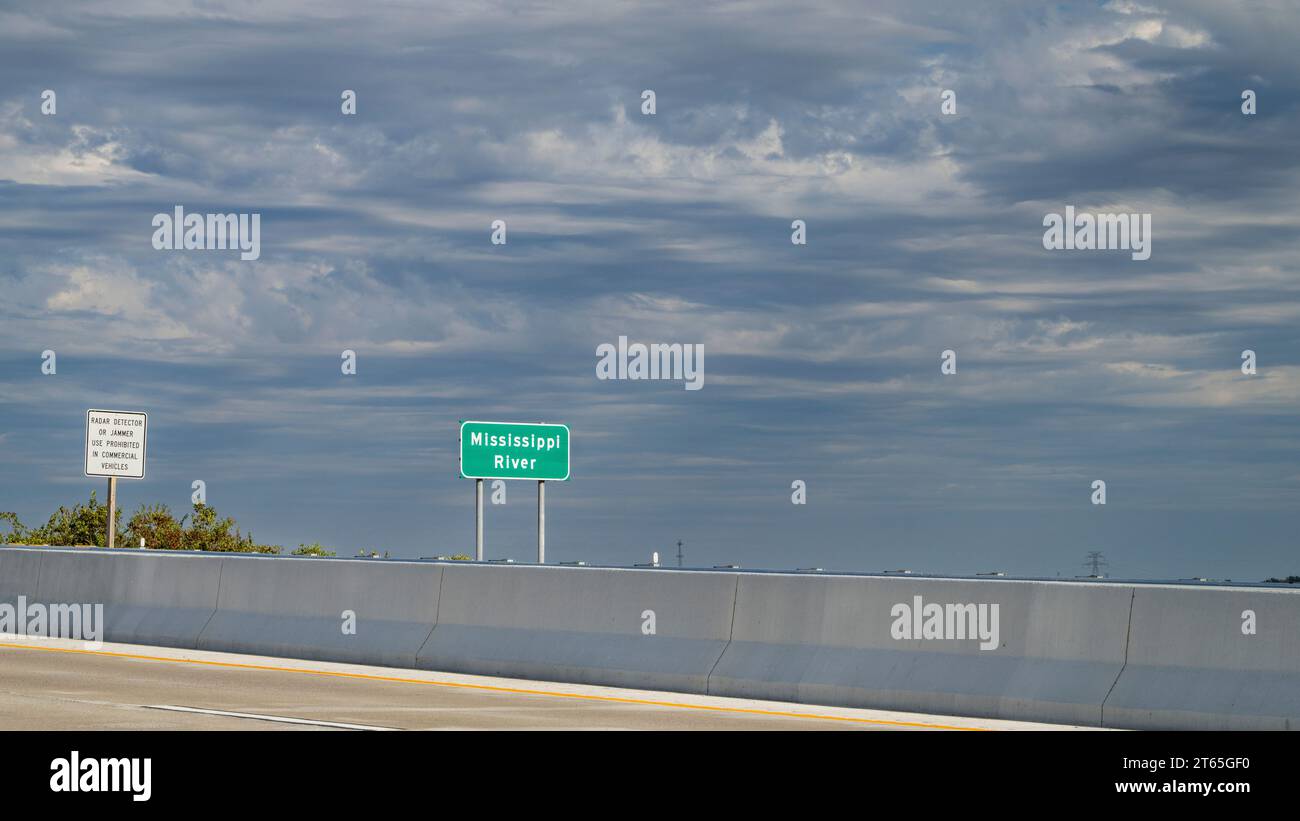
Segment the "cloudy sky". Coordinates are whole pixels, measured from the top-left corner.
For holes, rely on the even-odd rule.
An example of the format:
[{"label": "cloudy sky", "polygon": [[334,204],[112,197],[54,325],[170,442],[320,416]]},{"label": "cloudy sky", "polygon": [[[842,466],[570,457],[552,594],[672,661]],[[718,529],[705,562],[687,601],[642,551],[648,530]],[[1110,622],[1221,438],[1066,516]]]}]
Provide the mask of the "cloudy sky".
[{"label": "cloudy sky", "polygon": [[[128,1],[106,3],[8,3],[0,19],[0,505],[32,525],[104,484],[81,476],[86,407],[150,412],[148,479],[119,485],[126,513],[145,501],[187,510],[192,480],[206,481],[209,502],[265,542],[425,556],[473,549],[473,482],[457,478],[457,419],[565,421],[573,431],[573,480],[548,486],[548,559],[632,564],[684,541],[688,564],[1075,576],[1089,550],[1103,550],[1116,577],[1255,579],[1300,571],[1300,291],[1296,257],[1300,171],[1300,8],[1272,2],[915,3],[315,3]],[[261,256],[153,250],[151,218],[179,204],[188,211],[261,213]],[[1152,214],[1152,256],[1044,250],[1042,217],[1065,209]],[[705,386],[596,379],[596,348],[618,338],[705,345]],[[506,505],[487,508],[488,556],[534,556],[535,485],[510,482]],[[358,374],[341,374],[342,350],[357,351]],[[790,243],[793,219],[807,221],[807,245]],[[357,91],[357,115],[341,114],[342,90]],[[940,374],[943,350],[957,351],[958,373]],[[508,223],[507,245],[489,242],[495,219]],[[1091,504],[1093,480],[1107,481],[1107,505]],[[1257,351],[1258,373],[1241,373],[1242,350]],[[57,375],[40,373],[44,349],[57,352]],[[807,505],[791,504],[792,481],[807,482]],[[1243,89],[1256,91],[1258,114],[1241,113]],[[41,114],[43,90],[57,92],[55,115]],[[644,89],[656,91],[656,114],[641,114]],[[943,90],[956,92],[956,114],[941,113]]]}]

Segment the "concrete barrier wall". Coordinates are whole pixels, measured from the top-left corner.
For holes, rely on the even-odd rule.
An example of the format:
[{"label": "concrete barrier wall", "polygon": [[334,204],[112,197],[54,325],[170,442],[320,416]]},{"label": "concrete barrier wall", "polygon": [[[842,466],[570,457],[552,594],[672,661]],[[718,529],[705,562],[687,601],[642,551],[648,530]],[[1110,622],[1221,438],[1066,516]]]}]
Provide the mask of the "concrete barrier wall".
[{"label": "concrete barrier wall", "polygon": [[[419,667],[447,671],[704,693],[709,673],[729,639],[736,583],[736,575],[615,569],[475,566],[446,566],[438,622],[418,659]],[[649,613],[654,612],[654,634],[647,634]]]},{"label": "concrete barrier wall", "polygon": [[[418,650],[428,637],[436,619],[442,570],[438,565],[355,560],[280,559],[272,557],[233,556],[223,559],[220,593],[215,612],[198,640],[199,649],[395,666],[414,667]],[[345,632],[344,610],[355,614],[355,634]]]},{"label": "concrete barrier wall", "polygon": [[[757,575],[740,576],[732,641],[710,678],[709,692],[714,694],[860,707],[1100,725],[1102,702],[1122,669],[1131,592],[1128,587],[1034,582]],[[982,650],[978,639],[893,638],[894,606],[903,603],[914,609],[916,595],[926,604],[998,604],[998,647]]]},{"label": "concrete barrier wall", "polygon": [[[1289,729],[1300,725],[1300,590],[1076,583],[449,564],[168,553],[162,551],[0,548],[0,602],[104,603],[105,640],[505,676],[825,704],[1135,728]],[[914,606],[917,595],[923,605],[998,605],[998,646],[981,650],[979,638],[894,638],[897,605]],[[1256,635],[1242,634],[1244,610],[1255,611]],[[356,634],[344,632],[344,610],[356,613]]]},{"label": "concrete barrier wall", "polygon": [[0,602],[16,606],[18,597],[22,596],[34,599],[38,585],[40,563],[42,554],[40,551],[17,548],[0,549]]},{"label": "concrete barrier wall", "polygon": [[212,616],[216,605],[222,558],[209,556],[177,554],[163,558],[139,552],[114,552],[91,550],[46,550],[40,552],[39,582],[32,600],[44,603],[103,603],[104,641],[169,646],[194,647],[200,631]]},{"label": "concrete barrier wall", "polygon": [[[1127,665],[1104,707],[1104,723],[1109,726],[1158,729],[1300,729],[1300,591],[1257,588],[1191,588],[1152,585],[1135,588]],[[1243,612],[1249,610],[1255,614],[1255,635],[1243,634]]]}]

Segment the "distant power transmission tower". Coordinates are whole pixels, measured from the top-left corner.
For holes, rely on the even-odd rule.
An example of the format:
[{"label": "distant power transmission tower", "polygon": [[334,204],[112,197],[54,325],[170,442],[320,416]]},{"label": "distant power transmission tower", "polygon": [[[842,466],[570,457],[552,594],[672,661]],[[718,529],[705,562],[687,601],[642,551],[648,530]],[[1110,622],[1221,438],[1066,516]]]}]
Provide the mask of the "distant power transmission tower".
[{"label": "distant power transmission tower", "polygon": [[1084,566],[1090,568],[1092,576],[1101,576],[1101,568],[1109,565],[1105,559],[1103,553],[1098,551],[1088,552]]},{"label": "distant power transmission tower", "polygon": [[682,549],[684,543],[680,540],[676,541],[677,551],[677,565],[680,569],[683,565],[683,553]]}]

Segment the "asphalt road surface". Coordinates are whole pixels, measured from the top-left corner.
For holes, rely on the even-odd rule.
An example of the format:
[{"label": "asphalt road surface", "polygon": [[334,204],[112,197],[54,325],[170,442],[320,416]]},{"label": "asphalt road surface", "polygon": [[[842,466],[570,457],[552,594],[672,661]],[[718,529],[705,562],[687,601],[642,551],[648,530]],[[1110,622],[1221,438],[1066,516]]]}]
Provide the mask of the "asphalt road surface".
[{"label": "asphalt road surface", "polygon": [[1063,729],[1054,725],[815,706],[378,667],[116,644],[89,651],[82,642],[55,640],[0,641],[0,730],[150,730],[171,729],[300,730],[457,729],[562,730],[878,730]]}]

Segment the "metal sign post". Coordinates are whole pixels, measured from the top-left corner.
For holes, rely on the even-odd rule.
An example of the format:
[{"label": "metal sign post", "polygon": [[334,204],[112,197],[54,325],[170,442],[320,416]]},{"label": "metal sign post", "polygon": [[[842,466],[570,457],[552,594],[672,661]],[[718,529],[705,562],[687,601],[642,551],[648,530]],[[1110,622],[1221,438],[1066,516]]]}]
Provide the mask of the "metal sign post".
[{"label": "metal sign post", "polygon": [[538,564],[545,564],[545,481],[539,480],[537,484],[538,488],[538,508],[537,521],[538,533],[537,542]]},{"label": "metal sign post", "polygon": [[117,476],[110,476],[108,479],[108,486],[107,503],[108,507],[107,524],[107,547],[111,549],[115,547],[116,526],[115,517],[116,506]]},{"label": "metal sign post", "polygon": [[484,561],[484,539],[483,535],[484,525],[484,492],[483,479],[479,478],[476,482],[476,561]]}]

